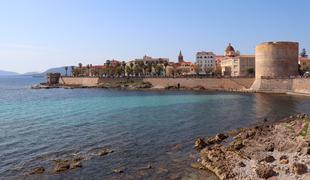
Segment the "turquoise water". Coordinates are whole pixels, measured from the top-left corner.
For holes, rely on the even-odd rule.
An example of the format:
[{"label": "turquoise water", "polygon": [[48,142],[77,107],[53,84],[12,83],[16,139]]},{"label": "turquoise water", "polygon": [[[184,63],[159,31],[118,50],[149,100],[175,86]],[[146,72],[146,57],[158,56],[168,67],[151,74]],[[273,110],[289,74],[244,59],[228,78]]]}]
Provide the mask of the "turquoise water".
[{"label": "turquoise water", "polygon": [[[141,91],[131,91],[92,89],[65,89],[33,90],[28,87],[44,80],[39,78],[23,77],[0,78],[0,176],[4,178],[55,179],[73,179],[78,177],[84,179],[92,178],[97,179],[170,179],[179,178],[198,179],[211,174],[190,168],[190,164],[196,161],[198,156],[193,149],[193,141],[198,136],[207,136],[256,123],[263,120],[266,116],[269,120],[275,120],[293,113],[300,112],[310,113],[310,98],[279,95],[226,93],[221,92]],[[87,157],[83,164],[83,168],[72,170],[58,174],[52,173],[53,165],[53,160],[72,156],[74,153]],[[93,156],[93,151],[102,147],[113,149],[115,152],[103,158]],[[34,176],[25,176],[30,169],[39,166],[44,166],[48,171],[42,175]],[[112,173],[115,168],[123,168],[125,173],[121,174]],[[145,170],[140,169],[150,164],[153,168]]]}]

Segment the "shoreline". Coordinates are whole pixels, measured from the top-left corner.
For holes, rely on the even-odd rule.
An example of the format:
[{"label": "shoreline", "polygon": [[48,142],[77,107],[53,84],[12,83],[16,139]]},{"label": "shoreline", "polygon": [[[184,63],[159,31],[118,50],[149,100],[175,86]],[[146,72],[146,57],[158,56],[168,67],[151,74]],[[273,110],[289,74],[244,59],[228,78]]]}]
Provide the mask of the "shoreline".
[{"label": "shoreline", "polygon": [[266,179],[270,178],[281,179],[305,179],[310,178],[310,116],[303,114],[298,114],[287,117],[275,122],[269,122],[267,121],[260,125],[233,130],[225,134],[218,134],[213,137],[207,138],[197,138],[195,142],[195,147],[200,155],[198,162],[205,168],[213,172],[221,179]]},{"label": "shoreline", "polygon": [[287,91],[258,91],[247,89],[242,90],[234,89],[207,89],[199,87],[190,88],[184,87],[176,88],[178,87],[110,87],[92,86],[72,85],[53,85],[51,86],[38,84],[40,85],[35,85],[31,86],[31,89],[55,89],[59,88],[66,89],[105,89],[135,91],[185,91],[206,92],[226,92],[247,93],[253,93],[274,94],[279,94],[297,96],[305,96],[310,97],[310,93],[293,92]]}]

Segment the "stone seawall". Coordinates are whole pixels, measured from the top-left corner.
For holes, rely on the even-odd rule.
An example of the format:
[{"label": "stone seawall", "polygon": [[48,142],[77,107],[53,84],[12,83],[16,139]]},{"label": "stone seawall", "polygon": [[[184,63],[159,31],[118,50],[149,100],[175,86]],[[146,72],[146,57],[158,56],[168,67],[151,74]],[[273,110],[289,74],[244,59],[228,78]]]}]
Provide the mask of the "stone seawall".
[{"label": "stone seawall", "polygon": [[60,85],[77,86],[85,86],[94,87],[98,85],[98,84],[111,83],[125,82],[132,81],[136,82],[140,81],[149,82],[153,85],[154,88],[163,89],[170,86],[178,86],[180,83],[180,87],[187,88],[191,88],[202,87],[209,90],[242,90],[249,89],[254,81],[254,78],[142,78],[132,78],[128,79],[122,78],[104,78],[82,77],[60,77]]},{"label": "stone seawall", "polygon": [[165,88],[171,86],[178,86],[178,84],[182,87],[187,88],[191,88],[202,87],[209,90],[228,90],[232,89],[237,90],[242,90],[249,89],[253,83],[254,82],[254,78],[146,78],[142,81],[149,82],[155,87],[153,88]]},{"label": "stone seawall", "polygon": [[94,77],[60,77],[59,82],[60,85],[69,86],[84,86],[93,87],[98,85],[99,81],[100,78]]},{"label": "stone seawall", "polygon": [[267,78],[265,79],[261,79],[260,87],[259,87],[258,91],[264,92],[283,93],[297,93],[310,94],[310,78],[304,79],[306,78],[297,78],[291,79],[287,78],[283,79],[280,78],[276,79],[271,78]]},{"label": "stone seawall", "polygon": [[[154,89],[163,89],[172,86],[177,87],[179,83],[181,88],[197,88],[202,87],[208,90],[249,90],[254,81],[254,78],[142,78],[132,78],[128,79],[124,78],[106,78],[84,77],[60,77],[60,85],[69,86],[78,86],[95,87],[100,84],[109,83],[139,82],[143,81],[152,83]],[[281,93],[297,93],[310,94],[310,79],[301,78],[289,79],[290,78],[282,79],[278,78],[278,79],[267,78],[265,79],[261,79],[260,86],[256,91],[260,92]]]}]

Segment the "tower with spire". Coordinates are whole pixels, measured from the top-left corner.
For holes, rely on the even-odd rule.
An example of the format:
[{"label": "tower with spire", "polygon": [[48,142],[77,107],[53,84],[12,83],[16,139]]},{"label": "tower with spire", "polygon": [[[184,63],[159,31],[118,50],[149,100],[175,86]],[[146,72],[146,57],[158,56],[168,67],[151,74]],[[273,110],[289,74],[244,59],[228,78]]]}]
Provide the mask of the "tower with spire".
[{"label": "tower with spire", "polygon": [[178,61],[179,63],[184,62],[184,59],[181,51],[179,52]]}]

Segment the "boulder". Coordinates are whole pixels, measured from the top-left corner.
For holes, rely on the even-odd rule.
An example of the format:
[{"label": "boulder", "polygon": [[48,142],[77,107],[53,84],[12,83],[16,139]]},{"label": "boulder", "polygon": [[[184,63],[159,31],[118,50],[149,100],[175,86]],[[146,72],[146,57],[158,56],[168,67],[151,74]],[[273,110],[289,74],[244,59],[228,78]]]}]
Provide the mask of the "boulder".
[{"label": "boulder", "polygon": [[306,165],[301,163],[295,163],[297,162],[293,163],[293,164],[291,168],[293,173],[298,174],[296,175],[301,175],[307,172],[308,170],[307,166]]},{"label": "boulder", "polygon": [[267,156],[261,160],[260,161],[260,162],[265,161],[263,162],[271,163],[275,161],[275,158],[273,156],[269,155]]},{"label": "boulder", "polygon": [[70,163],[67,161],[60,161],[58,162],[57,162],[54,168],[54,172],[59,173],[57,172],[62,172],[67,170],[70,169]]},{"label": "boulder", "polygon": [[229,149],[237,150],[237,151],[241,149],[245,146],[242,141],[243,140],[238,140],[234,141],[230,144]]},{"label": "boulder", "polygon": [[265,150],[271,152],[275,151],[274,150],[274,143],[269,143],[265,146]]},{"label": "boulder", "polygon": [[31,175],[36,174],[41,174],[45,172],[45,168],[43,167],[35,167],[37,168],[33,168],[29,174]]},{"label": "boulder", "polygon": [[265,165],[258,165],[258,166],[255,171],[256,171],[257,176],[260,178],[268,179],[269,178],[276,175],[276,173],[271,166]]},{"label": "boulder", "polygon": [[245,167],[247,165],[242,162],[240,162],[238,163],[239,167]]},{"label": "boulder", "polygon": [[113,150],[107,149],[102,149],[98,151],[98,155],[100,156],[104,156],[114,152]]},{"label": "boulder", "polygon": [[124,170],[120,169],[114,169],[113,172],[116,173],[124,173]]},{"label": "boulder", "polygon": [[207,145],[204,139],[200,138],[197,138],[195,142],[195,149],[199,150],[199,151],[206,147]]}]

